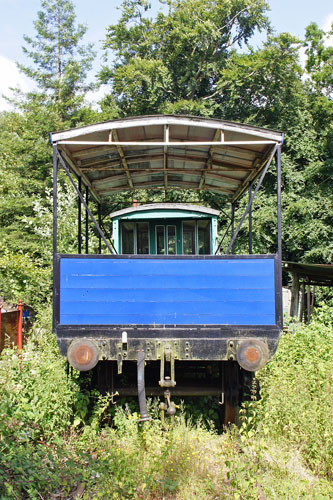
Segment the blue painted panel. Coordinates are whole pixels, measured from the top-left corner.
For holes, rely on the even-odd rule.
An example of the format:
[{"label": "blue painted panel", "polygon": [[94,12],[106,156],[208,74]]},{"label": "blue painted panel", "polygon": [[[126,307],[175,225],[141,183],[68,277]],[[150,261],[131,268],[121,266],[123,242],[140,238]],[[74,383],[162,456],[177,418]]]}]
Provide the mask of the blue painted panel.
[{"label": "blue painted panel", "polygon": [[85,324],[96,325],[137,324],[164,325],[202,325],[206,324],[235,325],[275,325],[275,290],[274,259],[164,259],[108,259],[62,258],[60,265],[60,323],[75,325]]},{"label": "blue painted panel", "polygon": [[62,263],[65,261],[70,263],[69,271],[73,277],[78,276],[90,277],[129,276],[164,276],[188,276],[199,275],[216,277],[217,276],[271,276],[272,270],[272,259],[246,259],[246,265],[244,265],[244,260],[236,259],[217,260],[215,259],[192,259],[186,260],[176,259],[172,260],[164,259],[95,259],[83,259],[62,259]]},{"label": "blue painted panel", "polygon": [[[173,288],[159,290],[157,294],[152,294],[150,289],[129,288],[117,289],[117,295],[115,298],[114,290],[103,289],[99,288],[80,288],[75,290],[75,300],[82,302],[104,302],[110,305],[119,302],[173,302],[184,301],[184,290],[181,288],[177,289]],[[267,288],[256,289],[255,293],[250,289],[228,289],[228,299],[232,301],[244,301],[249,302],[274,301],[274,290]],[[193,288],[186,290],[186,299],[195,302],[216,302],[215,297],[210,288],[202,289]],[[63,288],[61,296],[63,304],[73,302],[73,292],[71,288]]]}]

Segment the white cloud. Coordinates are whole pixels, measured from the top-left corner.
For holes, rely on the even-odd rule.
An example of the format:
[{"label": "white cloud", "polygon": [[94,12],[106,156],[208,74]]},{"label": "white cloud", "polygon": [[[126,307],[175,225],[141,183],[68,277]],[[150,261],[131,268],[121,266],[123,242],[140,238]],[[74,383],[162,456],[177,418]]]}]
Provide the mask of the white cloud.
[{"label": "white cloud", "polygon": [[0,111],[6,111],[11,110],[11,105],[3,98],[3,94],[4,95],[11,98],[12,94],[10,88],[14,88],[19,87],[22,91],[26,92],[32,90],[33,86],[32,82],[19,71],[15,63],[11,60],[5,57],[0,55]]},{"label": "white cloud", "polygon": [[85,99],[92,105],[93,109],[99,109],[99,105],[96,103],[101,100],[102,100],[104,96],[108,94],[110,91],[110,86],[106,85],[102,85],[96,90],[87,92]]},{"label": "white cloud", "polygon": [[[333,12],[329,14],[328,14],[325,19],[322,26],[322,29],[327,32],[331,29],[333,21]],[[325,42],[325,46],[329,47],[332,46],[333,46],[333,35],[331,35]]]}]

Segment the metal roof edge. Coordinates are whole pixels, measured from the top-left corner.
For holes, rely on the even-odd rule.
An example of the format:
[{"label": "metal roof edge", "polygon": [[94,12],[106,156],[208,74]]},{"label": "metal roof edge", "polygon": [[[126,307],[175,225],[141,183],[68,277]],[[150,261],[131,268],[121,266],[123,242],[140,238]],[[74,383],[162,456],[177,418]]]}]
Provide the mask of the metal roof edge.
[{"label": "metal roof edge", "polygon": [[84,135],[91,133],[105,130],[127,128],[138,126],[142,126],[162,124],[182,124],[192,126],[201,126],[209,128],[218,128],[226,130],[233,130],[251,135],[263,135],[278,142],[283,142],[283,133],[275,130],[237,122],[212,118],[204,118],[199,116],[185,115],[143,115],[112,120],[61,131],[52,132],[52,137],[53,143],[62,140]]}]

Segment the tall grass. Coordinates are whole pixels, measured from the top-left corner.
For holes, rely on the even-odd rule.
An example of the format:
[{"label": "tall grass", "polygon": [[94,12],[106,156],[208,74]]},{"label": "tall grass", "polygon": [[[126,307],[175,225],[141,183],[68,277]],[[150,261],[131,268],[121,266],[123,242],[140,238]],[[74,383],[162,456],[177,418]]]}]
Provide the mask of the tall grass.
[{"label": "tall grass", "polygon": [[276,358],[259,374],[263,396],[260,402],[251,402],[243,409],[240,428],[231,428],[222,433],[202,421],[191,422],[181,410],[177,418],[164,429],[160,422],[157,402],[150,402],[151,421],[145,425],[139,424],[138,414],[127,407],[117,407],[112,426],[100,425],[108,410],[108,399],[81,390],[77,375],[68,376],[47,322],[37,324],[21,360],[15,351],[7,350],[0,359],[0,500],[15,499],[120,499],[235,500],[330,499],[333,493],[331,480],[332,446],[332,338],[332,308],[323,306],[309,326],[290,326],[290,333],[283,335]]}]

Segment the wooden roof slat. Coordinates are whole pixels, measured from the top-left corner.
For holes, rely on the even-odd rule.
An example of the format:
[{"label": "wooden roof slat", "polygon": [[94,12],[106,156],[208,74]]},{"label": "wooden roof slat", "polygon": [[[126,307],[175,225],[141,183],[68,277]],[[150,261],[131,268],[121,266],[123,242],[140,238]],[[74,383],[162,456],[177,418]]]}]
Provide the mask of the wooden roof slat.
[{"label": "wooden roof slat", "polygon": [[[240,185],[243,182],[239,179],[234,177],[228,176],[222,176],[217,174],[210,170],[207,174],[208,178],[227,183],[231,185],[236,186]],[[96,179],[92,183],[93,187],[98,190],[100,185],[101,188],[109,182],[117,182],[123,179],[125,177],[121,174],[117,175],[108,176]],[[147,173],[160,173],[164,175],[165,172],[163,168],[159,169],[143,169],[131,170],[131,175],[132,181],[137,177],[141,177]],[[203,169],[192,170],[188,169],[170,169],[169,174],[175,174],[194,175],[199,177],[202,175]],[[163,185],[161,182],[161,187]]]},{"label": "wooden roof slat", "polygon": [[[199,190],[201,189],[205,181],[205,179],[206,173],[208,169],[212,168],[212,164],[213,160],[212,158],[214,150],[214,146],[211,146],[209,150],[207,159],[204,171],[203,171],[199,184]],[[220,137],[220,142],[223,142],[223,132],[221,129],[217,129],[215,133],[214,138],[214,142],[217,141]]]},{"label": "wooden roof slat", "polygon": [[[121,162],[126,173],[128,183],[131,189],[132,188],[133,190],[133,182],[131,178],[131,174],[130,174],[128,166],[124,153],[122,149],[123,148],[118,145],[116,147],[118,152],[121,159]],[[114,129],[112,132],[117,142],[118,140],[119,142],[117,131]]]}]

